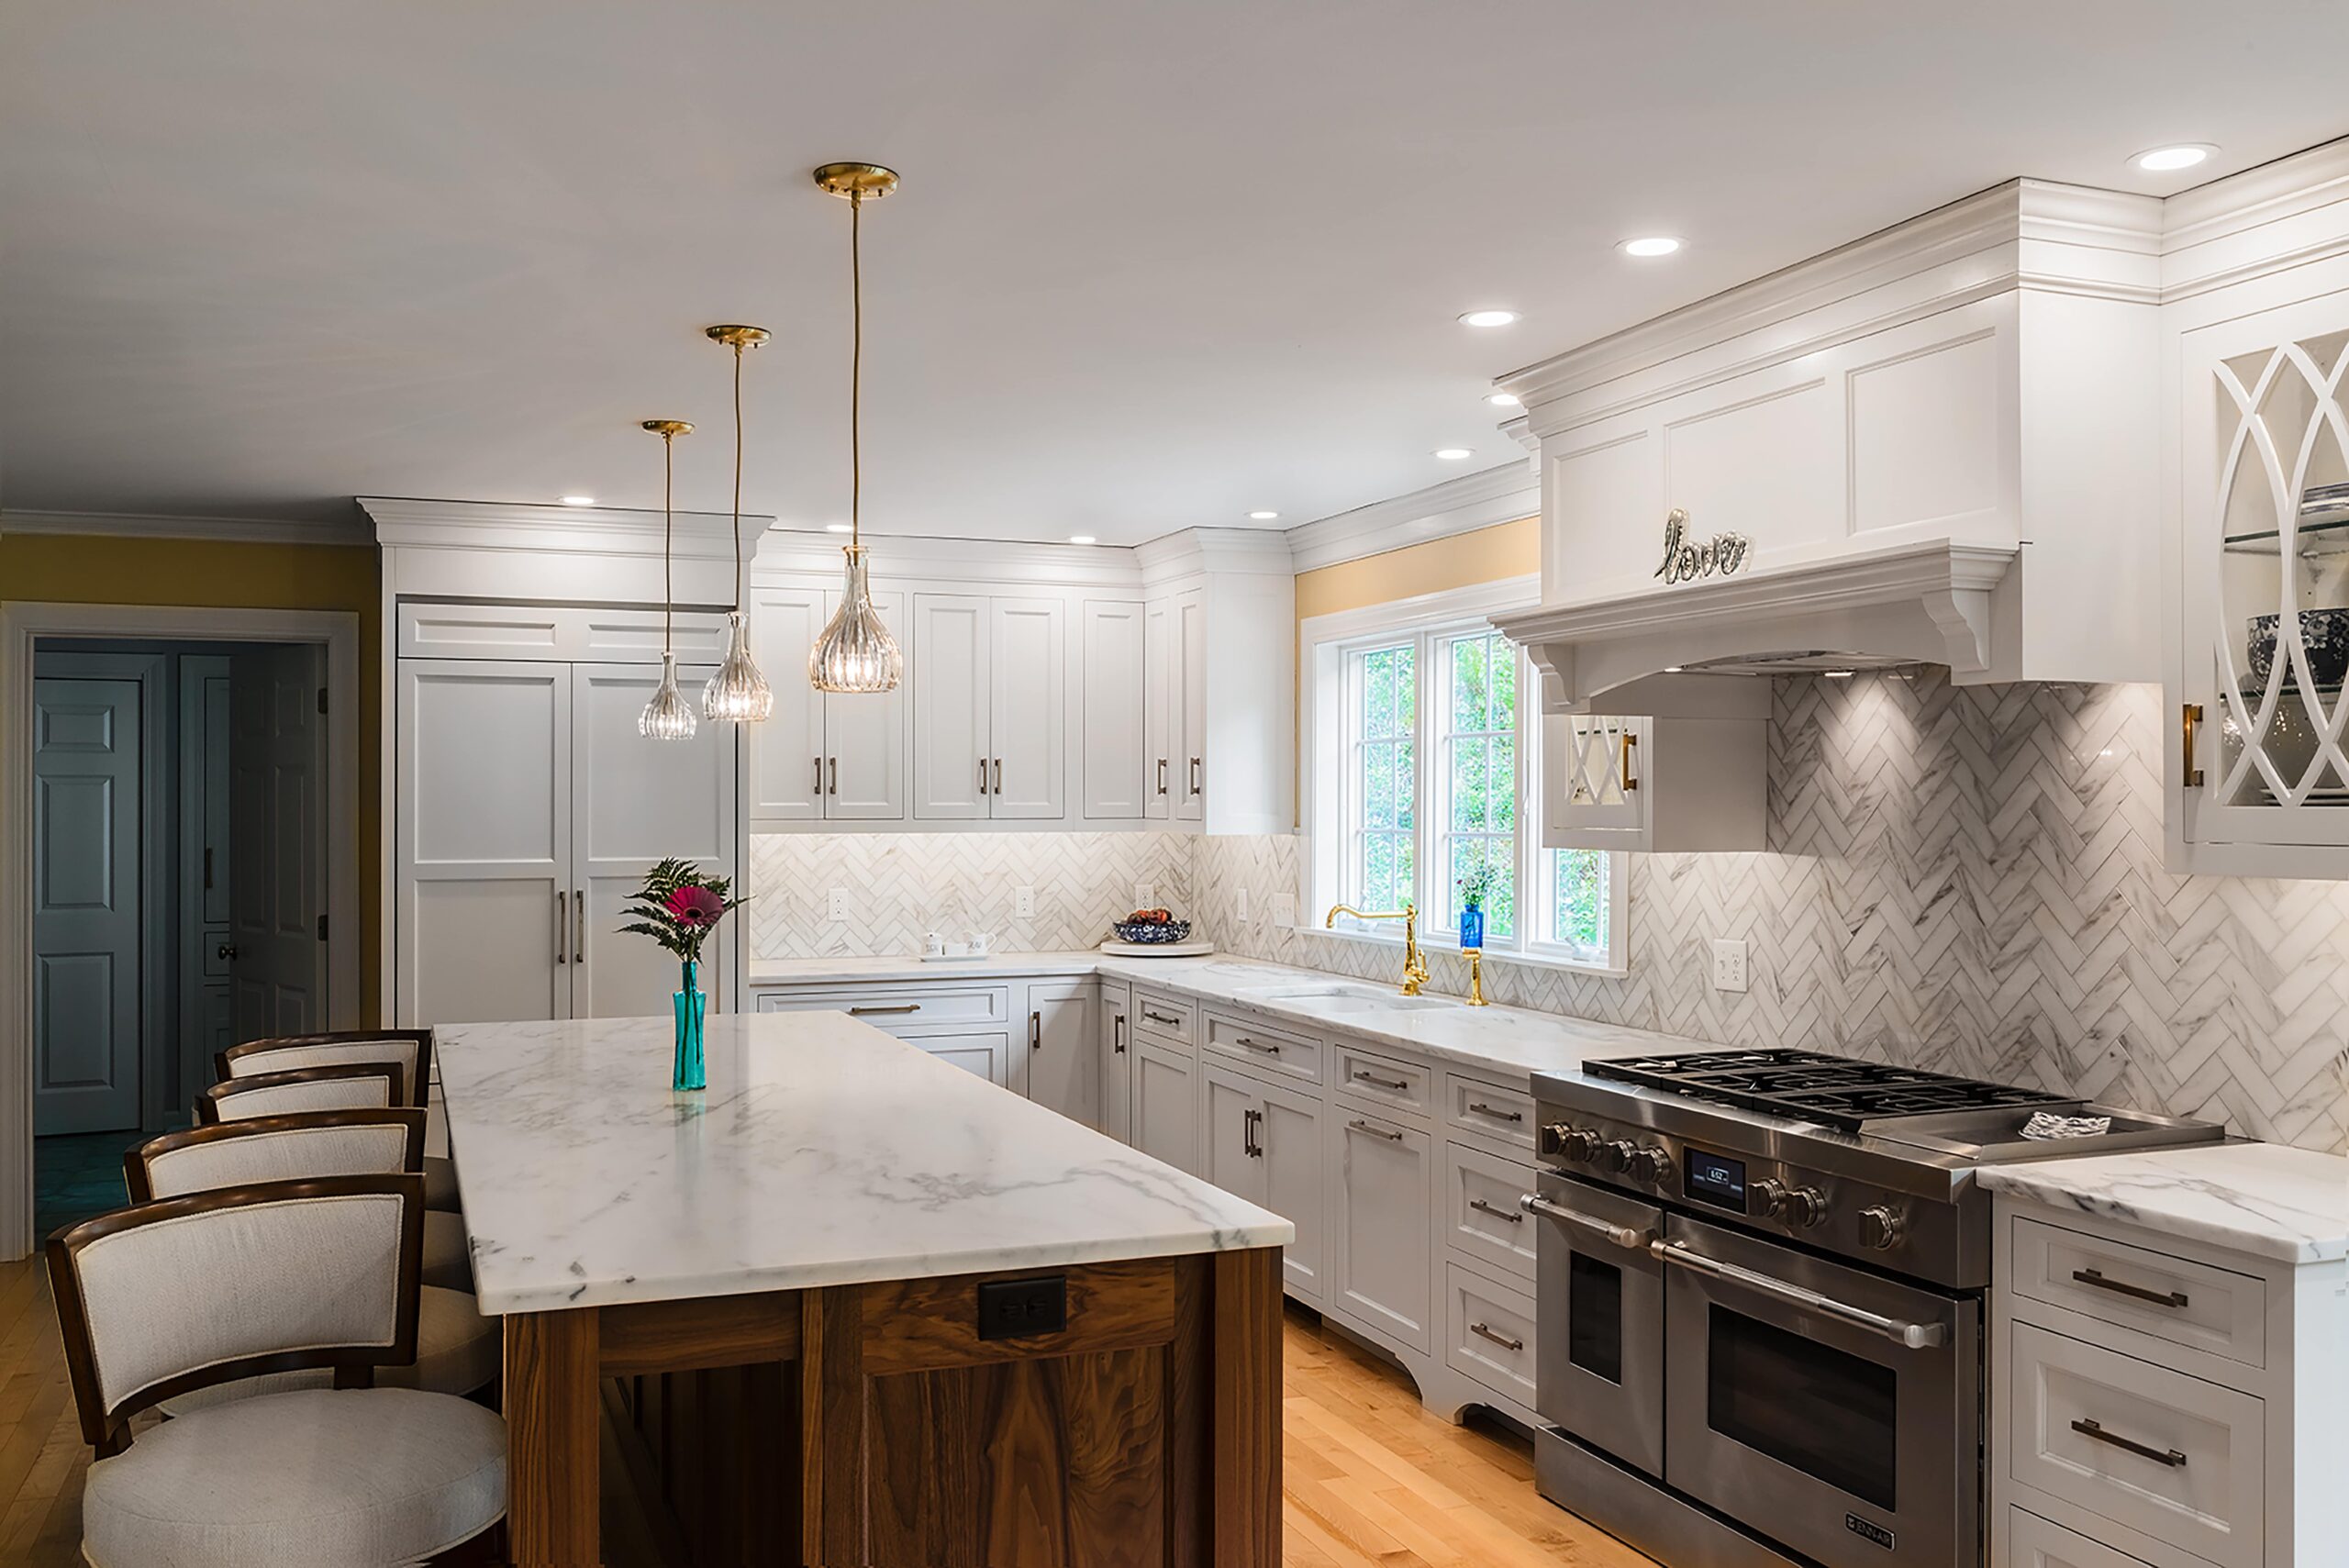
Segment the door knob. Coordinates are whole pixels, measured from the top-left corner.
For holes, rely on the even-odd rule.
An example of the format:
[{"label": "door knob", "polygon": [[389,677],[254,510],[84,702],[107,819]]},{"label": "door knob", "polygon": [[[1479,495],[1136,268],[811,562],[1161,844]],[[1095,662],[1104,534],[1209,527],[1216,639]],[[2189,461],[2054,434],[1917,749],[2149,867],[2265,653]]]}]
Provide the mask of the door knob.
[{"label": "door knob", "polygon": [[217,947],[216,955],[218,959],[228,962],[235,962],[239,956],[239,949],[232,944],[223,943]]}]

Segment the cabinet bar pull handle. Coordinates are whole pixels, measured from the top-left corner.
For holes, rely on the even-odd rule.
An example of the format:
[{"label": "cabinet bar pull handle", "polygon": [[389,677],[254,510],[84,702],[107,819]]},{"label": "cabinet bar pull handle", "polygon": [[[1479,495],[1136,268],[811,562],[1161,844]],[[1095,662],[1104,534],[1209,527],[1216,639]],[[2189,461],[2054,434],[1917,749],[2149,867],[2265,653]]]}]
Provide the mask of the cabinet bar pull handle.
[{"label": "cabinet bar pull handle", "polygon": [[1387,1140],[1398,1143],[1404,1141],[1405,1134],[1399,1130],[1390,1131],[1356,1118],[1347,1124],[1351,1129],[1365,1132]]},{"label": "cabinet bar pull handle", "polygon": [[2175,1449],[2160,1450],[2108,1431],[2096,1419],[2076,1419],[2070,1422],[2071,1429],[2091,1439],[2170,1468],[2182,1468],[2188,1463],[2188,1454]]},{"label": "cabinet bar pull handle", "polygon": [[1470,1331],[1513,1352],[1521,1351],[1523,1348],[1523,1340],[1502,1335],[1490,1328],[1485,1323],[1480,1321],[1469,1324]]},{"label": "cabinet bar pull handle", "polygon": [[2188,1306],[2189,1297],[2183,1291],[2160,1292],[2108,1278],[2098,1269],[2089,1268],[2075,1271],[2072,1275],[2073,1281],[2137,1300],[2165,1307],[2182,1309]]},{"label": "cabinet bar pull handle", "polygon": [[553,893],[555,919],[555,962],[559,964],[567,964],[567,895],[563,890],[558,889]]},{"label": "cabinet bar pull handle", "polygon": [[1357,1070],[1352,1074],[1355,1081],[1366,1083],[1390,1091],[1403,1092],[1410,1088],[1408,1080],[1389,1080],[1367,1072]]},{"label": "cabinet bar pull handle", "polygon": [[1113,1053],[1127,1053],[1126,1035],[1127,1018],[1122,1014],[1113,1015]]},{"label": "cabinet bar pull handle", "polygon": [[1041,1011],[1031,1011],[1030,1024],[1030,1041],[1031,1051],[1041,1051]]},{"label": "cabinet bar pull handle", "polygon": [[1512,1212],[1489,1203],[1480,1198],[1472,1198],[1467,1205],[1470,1208],[1502,1219],[1513,1225],[1523,1224],[1524,1215],[1520,1212]]},{"label": "cabinet bar pull handle", "polygon": [[2204,773],[2195,763],[2198,732],[2204,716],[2204,709],[2201,704],[2189,703],[2182,705],[2181,713],[2183,784],[2186,789],[2200,788],[2204,783]]},{"label": "cabinet bar pull handle", "polygon": [[1466,1107],[1469,1113],[1512,1123],[1521,1123],[1524,1118],[1522,1112],[1513,1110],[1505,1110],[1482,1102],[1470,1102]]},{"label": "cabinet bar pull handle", "polygon": [[574,890],[575,925],[573,950],[573,962],[582,963],[585,962],[584,952],[585,912],[584,889]]},{"label": "cabinet bar pull handle", "polygon": [[1142,1018],[1155,1022],[1167,1025],[1179,1025],[1183,1021],[1180,1018],[1164,1015],[1144,1006],[1141,1010]]},{"label": "cabinet bar pull handle", "polygon": [[1195,756],[1189,759],[1189,793],[1194,798],[1203,795],[1203,783],[1200,776],[1204,760],[1200,757]]},{"label": "cabinet bar pull handle", "polygon": [[1257,1042],[1251,1037],[1242,1035],[1235,1037],[1236,1042],[1244,1049],[1264,1054],[1280,1055],[1283,1048],[1277,1043],[1267,1045]]},{"label": "cabinet bar pull handle", "polygon": [[1634,732],[1627,731],[1621,736],[1620,762],[1620,789],[1627,794],[1636,792],[1640,786],[1632,770],[1632,752],[1638,738]]},{"label": "cabinet bar pull handle", "polygon": [[814,789],[818,795],[824,792],[824,778],[823,774],[824,760],[820,755],[812,759],[815,772]]},{"label": "cabinet bar pull handle", "polygon": [[866,1005],[852,1006],[848,1010],[849,1016],[857,1017],[892,1015],[910,1015],[920,1010],[920,1003],[905,1003],[895,1005]]},{"label": "cabinet bar pull handle", "polygon": [[1168,794],[1168,778],[1169,760],[1162,757],[1156,760],[1157,774],[1156,793],[1163,796]]},{"label": "cabinet bar pull handle", "polygon": [[838,795],[838,762],[836,756],[829,759],[829,779],[828,793],[832,795]]}]

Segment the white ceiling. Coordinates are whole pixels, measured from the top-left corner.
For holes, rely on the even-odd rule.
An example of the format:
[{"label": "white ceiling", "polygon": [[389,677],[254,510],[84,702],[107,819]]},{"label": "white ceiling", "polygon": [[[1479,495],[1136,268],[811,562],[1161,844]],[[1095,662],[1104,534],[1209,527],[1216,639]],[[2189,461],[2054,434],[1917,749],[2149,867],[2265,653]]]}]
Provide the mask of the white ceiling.
[{"label": "white ceiling", "polygon": [[[658,506],[658,449],[634,420],[687,417],[703,431],[680,446],[680,506],[726,507],[728,361],[699,328],[745,319],[780,334],[749,366],[747,507],[805,527],[846,515],[847,210],[807,183],[817,161],[868,157],[900,168],[905,190],[866,215],[866,520],[880,532],[1128,542],[1275,507],[1283,528],[1520,456],[1480,399],[1490,377],[2019,173],[2164,194],[2349,131],[2339,83],[2349,12],[2338,0],[1976,0],[1959,6],[1777,0],[1222,0],[610,4],[589,0],[125,0],[0,9],[0,505],[7,508],[337,519],[358,494]],[[2188,175],[2140,175],[2130,153],[2184,139],[2221,143],[2219,159]],[[1635,263],[1614,242],[1658,230],[1688,238],[1680,257]],[[1526,312],[1517,328],[1473,332],[1454,316],[1493,303]]]}]

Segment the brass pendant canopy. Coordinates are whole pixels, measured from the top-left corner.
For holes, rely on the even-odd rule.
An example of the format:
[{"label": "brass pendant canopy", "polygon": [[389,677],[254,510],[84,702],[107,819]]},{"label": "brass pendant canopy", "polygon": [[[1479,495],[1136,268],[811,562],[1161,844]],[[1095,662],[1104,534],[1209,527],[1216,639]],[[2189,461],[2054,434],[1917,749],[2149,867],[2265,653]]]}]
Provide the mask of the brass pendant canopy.
[{"label": "brass pendant canopy", "polygon": [[658,740],[689,740],[697,730],[695,712],[679,689],[673,639],[674,598],[673,579],[673,499],[674,439],[691,432],[694,426],[685,421],[654,419],[642,421],[641,428],[661,437],[663,442],[664,587],[663,667],[660,685],[639,717],[639,734]]},{"label": "brass pendant canopy", "polygon": [[808,653],[810,684],[821,692],[849,694],[884,693],[896,688],[902,677],[902,653],[874,605],[867,579],[865,551],[861,542],[861,375],[862,357],[861,213],[863,203],[893,194],[899,182],[896,172],[873,163],[841,162],[820,166],[813,174],[818,188],[850,201],[852,212],[852,496],[851,541],[845,548],[845,587],[840,606]]},{"label": "brass pendant canopy", "polygon": [[751,655],[748,630],[742,614],[742,567],[740,506],[742,457],[741,372],[744,350],[768,343],[772,335],[763,328],[731,323],[706,328],[707,338],[732,350],[734,360],[733,397],[735,451],[733,506],[735,603],[729,618],[729,644],[722,664],[703,688],[703,714],[714,722],[747,723],[763,721],[773,713],[774,695]]}]

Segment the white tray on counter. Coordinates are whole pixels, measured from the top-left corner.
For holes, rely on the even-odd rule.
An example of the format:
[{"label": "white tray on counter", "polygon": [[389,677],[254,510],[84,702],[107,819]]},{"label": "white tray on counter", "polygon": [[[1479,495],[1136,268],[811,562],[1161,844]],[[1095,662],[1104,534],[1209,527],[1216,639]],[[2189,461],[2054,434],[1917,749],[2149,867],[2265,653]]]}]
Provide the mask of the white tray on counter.
[{"label": "white tray on counter", "polygon": [[1099,951],[1127,956],[1150,957],[1184,957],[1210,955],[1215,951],[1212,942],[1204,939],[1168,943],[1133,943],[1113,939],[1101,942]]}]

